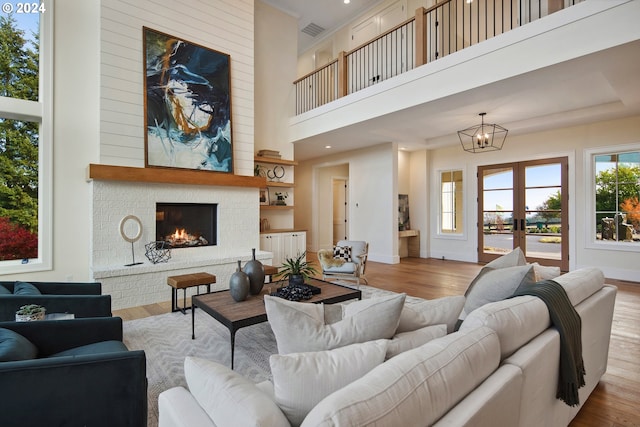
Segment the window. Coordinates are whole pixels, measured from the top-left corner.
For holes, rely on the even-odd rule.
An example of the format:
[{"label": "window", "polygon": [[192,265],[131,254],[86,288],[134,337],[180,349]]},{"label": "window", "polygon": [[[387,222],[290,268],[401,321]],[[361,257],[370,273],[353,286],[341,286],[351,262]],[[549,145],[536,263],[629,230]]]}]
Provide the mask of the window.
[{"label": "window", "polygon": [[45,270],[51,268],[51,120],[50,116],[51,106],[51,17],[50,4],[41,3],[39,9],[33,8],[34,3],[10,1],[3,4],[4,14],[0,15],[0,58],[6,58],[0,62],[0,274]]},{"label": "window", "polygon": [[593,175],[593,203],[595,214],[593,218],[594,241],[616,245],[624,249],[635,247],[640,249],[640,148],[629,150],[613,150],[591,154]]},{"label": "window", "polygon": [[440,175],[440,219],[439,223],[440,233],[445,234],[463,234],[463,175],[461,170],[454,170],[452,171],[443,171]]}]

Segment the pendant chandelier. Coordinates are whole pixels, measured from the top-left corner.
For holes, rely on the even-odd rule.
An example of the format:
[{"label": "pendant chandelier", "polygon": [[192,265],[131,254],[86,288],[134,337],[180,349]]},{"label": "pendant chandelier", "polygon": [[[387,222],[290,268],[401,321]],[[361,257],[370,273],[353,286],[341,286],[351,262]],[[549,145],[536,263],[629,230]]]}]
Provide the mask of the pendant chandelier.
[{"label": "pendant chandelier", "polygon": [[473,126],[463,130],[458,131],[458,135],[461,143],[464,150],[472,153],[476,153],[501,150],[507,135],[508,130],[501,126],[496,124],[484,123],[485,112],[479,114],[481,117],[481,124]]}]

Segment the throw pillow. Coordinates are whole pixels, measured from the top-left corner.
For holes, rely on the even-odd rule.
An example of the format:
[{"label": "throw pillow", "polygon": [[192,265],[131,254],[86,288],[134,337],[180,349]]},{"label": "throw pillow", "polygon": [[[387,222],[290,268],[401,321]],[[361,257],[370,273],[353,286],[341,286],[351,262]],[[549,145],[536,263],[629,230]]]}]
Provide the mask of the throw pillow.
[{"label": "throw pillow", "polygon": [[399,324],[396,333],[401,333],[416,330],[426,326],[433,325],[446,324],[448,333],[453,331],[457,320],[465,304],[465,296],[451,296],[430,300],[426,300],[417,304],[405,305],[401,314]]},{"label": "throw pillow", "polygon": [[388,340],[377,340],[364,343],[354,344],[328,351],[297,353],[286,355],[271,355],[270,360],[271,371],[273,378],[275,398],[277,404],[289,420],[292,426],[299,426],[310,410],[318,404],[322,399],[363,376],[375,367],[384,362]]},{"label": "throw pillow", "polygon": [[191,393],[198,403],[218,427],[254,426],[289,426],[289,422],[273,400],[269,398],[267,394],[260,390],[250,381],[239,374],[216,362],[193,357],[186,357],[184,364],[185,379]]},{"label": "throw pillow", "polygon": [[0,295],[8,295],[12,294],[12,292],[4,286],[2,285],[0,285]]},{"label": "throw pillow", "polygon": [[352,260],[351,254],[353,249],[349,246],[335,246],[334,249],[334,258],[344,259],[345,262],[351,262]]},{"label": "throw pillow", "polygon": [[536,262],[532,264],[534,268],[534,273],[536,282],[544,280],[550,280],[554,279],[559,276],[560,276],[561,272],[560,267],[552,266],[543,266]]},{"label": "throw pillow", "polygon": [[510,252],[492,261],[485,265],[485,267],[496,269],[517,266],[521,266],[526,264],[526,259],[523,252],[519,246]]},{"label": "throw pillow", "polygon": [[[281,298],[265,295],[264,299],[267,317],[275,336],[279,354],[328,350],[351,344],[365,342],[380,339],[390,339],[395,333],[406,295],[401,293],[388,296],[359,301],[346,305],[343,319],[333,324],[325,324],[324,317],[322,313],[323,305],[287,301]],[[310,308],[300,306],[315,306],[319,312],[309,315]]]},{"label": "throw pillow", "polygon": [[390,340],[387,350],[386,359],[389,359],[398,355],[406,351],[411,350],[427,343],[435,339],[447,335],[447,326],[446,324],[428,326],[415,330],[406,332],[398,333]]},{"label": "throw pillow", "polygon": [[13,290],[14,295],[41,295],[39,289],[30,283],[22,282],[16,282],[14,286],[14,292]]},{"label": "throw pillow", "polygon": [[33,343],[32,343],[26,338],[12,330],[3,328],[0,328],[0,362],[15,361],[27,360],[36,358],[38,350]]},{"label": "throw pillow", "polygon": [[496,269],[489,268],[485,266],[469,287],[464,307],[460,316],[461,321],[475,309],[488,303],[502,300],[512,295],[515,290],[522,284],[535,284],[535,278],[532,264]]},{"label": "throw pillow", "polygon": [[432,425],[480,384],[498,368],[500,360],[500,345],[496,333],[488,328],[478,328],[467,333],[454,333],[399,355],[378,366],[366,375],[328,396],[312,409],[301,426],[349,426],[356,425],[401,426]]}]

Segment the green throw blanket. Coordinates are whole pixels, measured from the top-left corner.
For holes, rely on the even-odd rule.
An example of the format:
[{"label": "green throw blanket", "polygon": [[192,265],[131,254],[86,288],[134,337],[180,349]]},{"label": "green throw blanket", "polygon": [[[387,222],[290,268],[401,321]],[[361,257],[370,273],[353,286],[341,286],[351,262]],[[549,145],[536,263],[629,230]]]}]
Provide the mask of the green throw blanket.
[{"label": "green throw blanket", "polygon": [[547,306],[553,326],[558,330],[560,337],[560,364],[558,385],[556,397],[560,399],[570,406],[579,406],[579,398],[578,389],[585,385],[584,377],[585,371],[582,355],[581,328],[581,318],[572,305],[563,287],[553,280],[545,280],[532,285],[519,286],[512,296],[532,295],[541,299]]}]

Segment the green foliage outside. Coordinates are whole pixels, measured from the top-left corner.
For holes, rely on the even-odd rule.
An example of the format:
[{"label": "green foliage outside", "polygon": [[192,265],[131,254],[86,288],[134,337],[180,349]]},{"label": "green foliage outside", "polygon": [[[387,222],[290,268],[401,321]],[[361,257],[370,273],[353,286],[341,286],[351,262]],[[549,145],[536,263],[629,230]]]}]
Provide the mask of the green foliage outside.
[{"label": "green foliage outside", "polygon": [[637,202],[640,192],[640,166],[630,166],[619,164],[617,168],[613,168],[601,171],[596,177],[596,217],[598,228],[600,225],[601,219],[605,217],[612,217],[618,212],[627,213],[627,221],[633,224],[636,230],[640,230],[640,209]]},{"label": "green foliage outside", "polygon": [[[35,122],[20,121],[7,118],[0,118],[0,218],[6,218],[15,230],[25,230],[37,241],[38,219],[38,162],[39,124]],[[39,50],[37,34],[34,43],[25,38],[24,32],[18,28],[15,20],[10,16],[0,16],[0,96],[33,101],[38,101],[38,66]],[[0,254],[0,259],[15,259],[16,254]],[[37,257],[37,248],[35,252],[22,257]],[[24,247],[33,247],[33,242],[24,242]],[[11,236],[2,236],[5,240]]]}]

